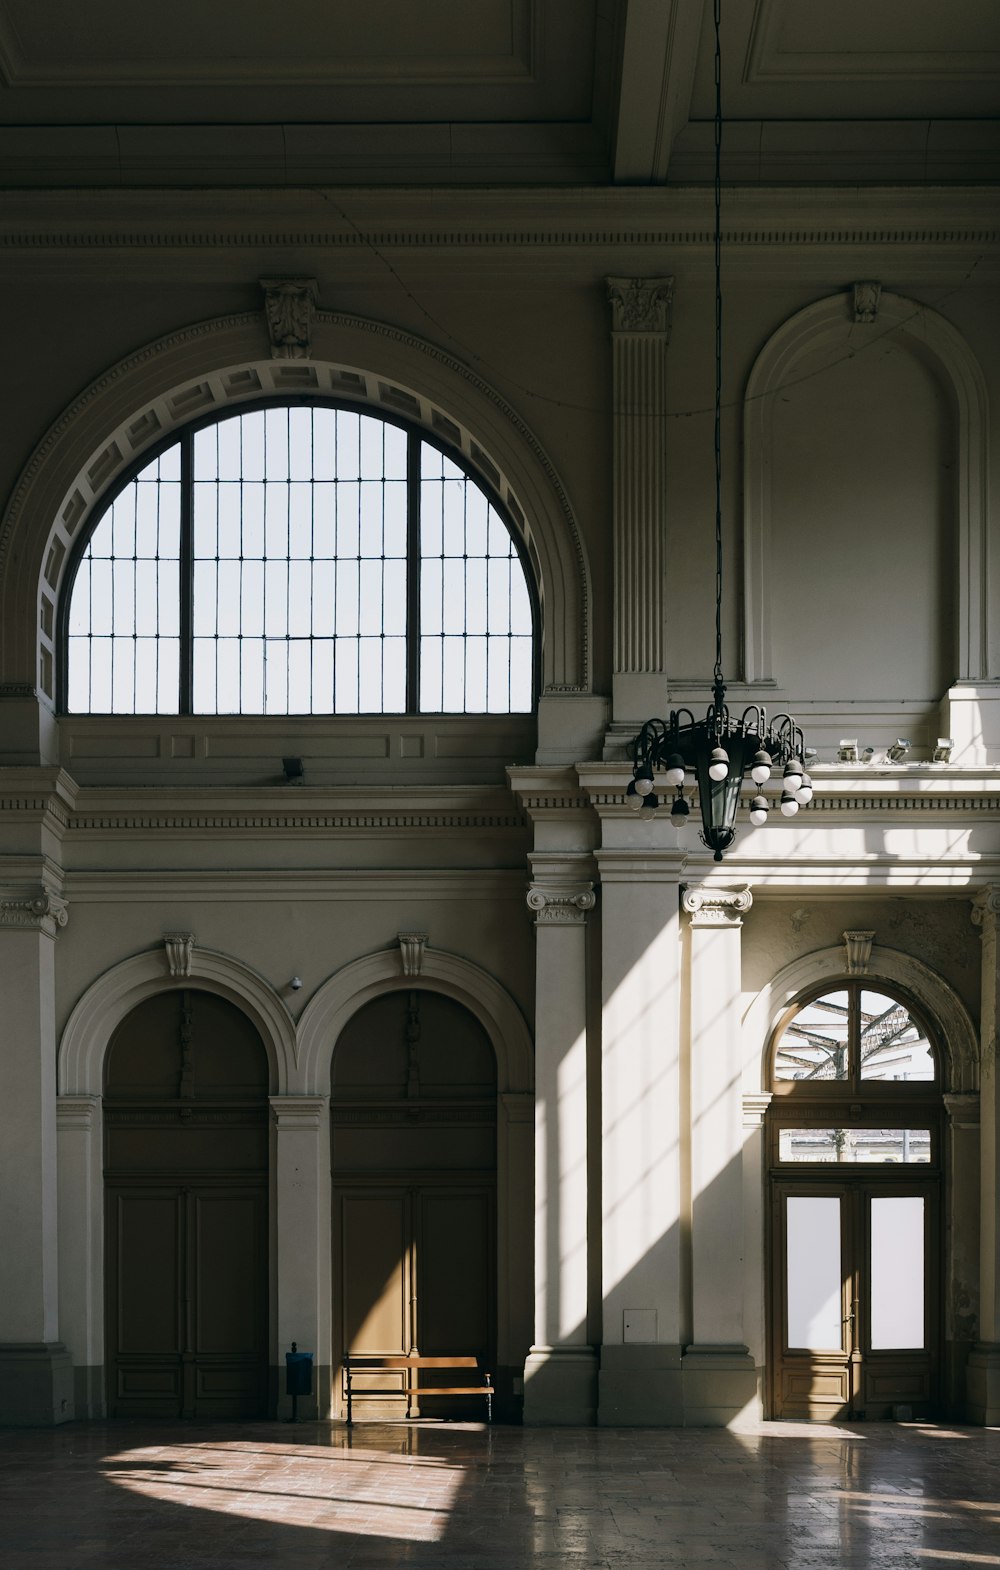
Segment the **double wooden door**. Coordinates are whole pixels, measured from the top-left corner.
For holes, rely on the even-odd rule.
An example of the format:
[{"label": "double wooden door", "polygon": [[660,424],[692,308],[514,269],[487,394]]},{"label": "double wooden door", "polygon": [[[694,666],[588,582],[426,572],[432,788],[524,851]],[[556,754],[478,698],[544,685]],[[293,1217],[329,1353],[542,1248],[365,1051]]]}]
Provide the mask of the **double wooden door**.
[{"label": "double wooden door", "polygon": [[210,1180],[192,1183],[112,1183],[107,1187],[109,1416],[251,1418],[267,1411],[267,1181],[235,1183]]},{"label": "double wooden door", "polygon": [[776,1417],[835,1420],[933,1417],[937,1405],[940,1369],[940,1252],[937,1179],[927,1177],[901,1181],[871,1177],[849,1181],[776,1180],[772,1184],[771,1370],[771,1415]]},{"label": "double wooden door", "polygon": [[[409,1181],[339,1183],[334,1186],[335,1348],[355,1354],[444,1356],[474,1354],[493,1372],[494,1330],[495,1184],[478,1176],[465,1183],[445,1175]],[[419,1403],[407,1408],[403,1398],[364,1402],[365,1416],[419,1416]],[[461,1399],[437,1398],[427,1410],[435,1416],[464,1415]],[[473,1403],[469,1415],[481,1418],[481,1403]],[[355,1388],[365,1388],[365,1377],[354,1375]],[[381,1374],[373,1382],[384,1386],[391,1379]]]}]

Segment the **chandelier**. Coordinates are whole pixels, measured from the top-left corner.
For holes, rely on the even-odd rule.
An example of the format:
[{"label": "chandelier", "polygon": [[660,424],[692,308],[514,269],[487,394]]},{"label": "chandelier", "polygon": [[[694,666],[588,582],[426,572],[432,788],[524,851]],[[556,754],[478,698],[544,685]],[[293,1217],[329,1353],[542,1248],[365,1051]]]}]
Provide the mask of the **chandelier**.
[{"label": "chandelier", "polygon": [[643,819],[654,819],[661,804],[655,788],[655,771],[662,770],[673,797],[668,814],[674,827],[683,828],[690,818],[690,804],[684,793],[688,773],[695,775],[702,821],[702,840],[719,863],[736,837],[736,820],[747,774],[755,789],[749,808],[749,823],[761,827],[769,817],[769,802],[762,789],[775,769],[782,770],[781,814],[789,818],[813,798],[813,786],[804,764],[815,750],[806,748],[802,730],[789,713],[778,714],[769,721],[764,707],[750,704],[738,718],[728,709],[722,663],[722,499],[721,440],[722,379],[721,198],[722,105],[720,25],[722,0],[714,0],[715,62],[714,264],[715,268],[715,389],[714,422],[716,595],[715,600],[715,661],[712,700],[702,721],[687,707],[670,712],[668,719],[649,719],[627,747],[634,773],[625,800]]}]

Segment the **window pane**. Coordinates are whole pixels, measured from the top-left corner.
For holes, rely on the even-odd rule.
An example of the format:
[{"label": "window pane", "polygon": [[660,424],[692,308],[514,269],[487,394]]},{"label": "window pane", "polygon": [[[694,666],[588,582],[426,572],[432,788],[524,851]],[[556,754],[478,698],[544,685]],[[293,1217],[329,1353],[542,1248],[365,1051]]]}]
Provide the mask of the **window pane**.
[{"label": "window pane", "polygon": [[779,1160],[783,1163],[802,1163],[929,1164],[931,1160],[931,1137],[929,1129],[909,1128],[902,1129],[820,1128],[780,1128],[779,1133]]},{"label": "window pane", "polygon": [[[228,417],[193,433],[191,487],[193,571],[193,699],[195,712],[405,712],[410,524],[409,455],[420,439],[375,415],[303,405],[273,407]],[[533,700],[532,611],[527,582],[506,525],[480,486],[439,450],[420,441],[420,711],[491,712],[529,709]],[[69,611],[67,698],[75,711],[177,710],[180,694],[167,696],[165,683],[180,670],[180,441],[144,467],[98,522],[77,565]]]},{"label": "window pane", "polygon": [[774,1075],[777,1080],[799,1080],[817,1082],[848,1079],[849,1073],[848,1048],[848,994],[845,990],[830,993],[803,1006],[785,1028],[777,1044],[775,1055]]},{"label": "window pane", "polygon": [[887,1196],[871,1198],[870,1228],[870,1345],[873,1350],[924,1348],[924,1200],[922,1196]]},{"label": "window pane", "polygon": [[881,993],[865,989],[860,993],[860,1020],[859,1024],[860,1070],[862,1080],[905,1081],[932,1081],[935,1077],[935,1064],[931,1048],[922,1026],[913,1018],[904,1004]]},{"label": "window pane", "polygon": [[840,1199],[834,1196],[789,1196],[786,1201],[787,1347],[814,1350],[841,1350],[843,1334]]}]

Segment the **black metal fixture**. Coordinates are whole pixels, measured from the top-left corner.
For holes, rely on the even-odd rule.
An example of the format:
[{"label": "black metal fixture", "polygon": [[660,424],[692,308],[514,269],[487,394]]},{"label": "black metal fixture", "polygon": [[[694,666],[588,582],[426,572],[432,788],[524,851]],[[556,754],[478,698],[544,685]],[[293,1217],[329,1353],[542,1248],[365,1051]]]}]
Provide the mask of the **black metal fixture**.
[{"label": "black metal fixture", "polygon": [[714,0],[715,52],[715,158],[714,187],[715,353],[714,455],[715,459],[716,630],[713,696],[704,719],[697,721],[689,708],[672,711],[667,719],[650,719],[627,747],[635,767],[625,800],[644,818],[653,818],[661,804],[655,788],[655,770],[662,769],[673,796],[669,820],[678,829],[687,823],[691,807],[683,792],[689,771],[696,777],[702,822],[702,839],[718,863],[735,839],[737,814],[747,773],[756,789],[748,811],[751,825],[766,823],[770,805],[762,790],[775,767],[783,770],[780,813],[790,817],[813,798],[813,784],[805,769],[806,749],[802,730],[789,713],[779,714],[769,721],[762,705],[749,705],[738,719],[728,710],[722,666],[722,499],[721,446],[722,374],[721,206],[722,97],[721,86],[721,0]]}]

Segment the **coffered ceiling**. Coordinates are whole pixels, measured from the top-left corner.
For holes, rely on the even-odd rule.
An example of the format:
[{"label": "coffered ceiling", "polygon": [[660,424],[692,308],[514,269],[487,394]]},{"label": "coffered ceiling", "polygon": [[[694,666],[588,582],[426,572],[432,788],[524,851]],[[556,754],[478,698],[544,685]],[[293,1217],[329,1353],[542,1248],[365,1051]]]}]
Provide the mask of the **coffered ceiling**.
[{"label": "coffered ceiling", "polygon": [[[138,7],[130,0],[0,0],[0,181],[10,184],[587,184],[703,181],[710,174],[714,85],[711,0],[338,0],[174,0],[166,7]],[[722,0],[727,179],[799,183],[994,179],[1000,171],[1000,3],[987,0]]]}]

